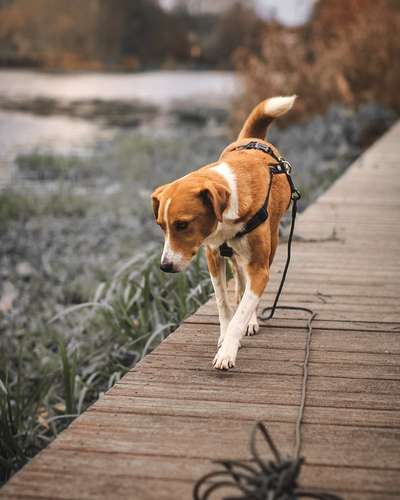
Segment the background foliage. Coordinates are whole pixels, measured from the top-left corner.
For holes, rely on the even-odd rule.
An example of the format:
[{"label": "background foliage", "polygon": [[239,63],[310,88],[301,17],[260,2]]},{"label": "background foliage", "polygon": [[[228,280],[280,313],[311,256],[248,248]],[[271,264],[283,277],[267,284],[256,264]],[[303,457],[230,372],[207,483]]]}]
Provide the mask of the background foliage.
[{"label": "background foliage", "polygon": [[324,0],[317,3],[311,19],[302,27],[290,29],[274,23],[264,25],[261,36],[261,55],[256,54],[244,46],[235,52],[235,61],[245,83],[247,92],[237,101],[237,114],[233,123],[239,127],[249,108],[257,103],[267,95],[300,95],[295,108],[287,119],[293,122],[293,116],[301,119],[325,112],[331,104],[341,102],[349,106],[356,106],[365,102],[376,102],[400,112],[400,71],[396,63],[400,49],[400,38],[395,35],[400,29],[400,4],[395,0]]},{"label": "background foliage", "polygon": [[234,50],[240,46],[245,46],[254,51],[258,46],[258,33],[262,24],[253,11],[236,2],[221,16],[210,14],[192,15],[183,1],[172,11],[164,11],[155,0],[118,0],[117,9],[115,2],[110,0],[29,0],[3,0],[0,4],[0,65],[35,65],[48,68],[69,69],[136,69],[162,66],[171,68],[184,65],[191,65],[224,68],[232,67],[231,57]]}]

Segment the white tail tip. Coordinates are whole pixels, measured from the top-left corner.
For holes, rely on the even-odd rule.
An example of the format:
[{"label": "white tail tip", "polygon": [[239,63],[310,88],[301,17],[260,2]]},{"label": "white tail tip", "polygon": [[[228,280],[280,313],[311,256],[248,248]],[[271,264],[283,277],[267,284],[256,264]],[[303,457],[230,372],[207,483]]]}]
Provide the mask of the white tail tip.
[{"label": "white tail tip", "polygon": [[291,96],[283,97],[282,96],[278,97],[274,97],[266,100],[264,106],[264,111],[265,115],[273,117],[277,117],[285,113],[291,109],[296,99],[296,94]]}]

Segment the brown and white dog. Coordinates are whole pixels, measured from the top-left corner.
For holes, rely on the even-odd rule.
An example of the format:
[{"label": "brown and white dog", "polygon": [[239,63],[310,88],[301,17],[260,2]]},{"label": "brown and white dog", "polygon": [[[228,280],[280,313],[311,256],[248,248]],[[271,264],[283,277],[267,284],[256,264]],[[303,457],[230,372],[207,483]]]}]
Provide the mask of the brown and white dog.
[{"label": "brown and white dog", "polygon": [[[235,148],[254,140],[269,145],[279,157],[277,149],[264,140],[269,125],[274,119],[290,110],[297,96],[268,98],[255,107],[245,122],[237,140],[225,149],[217,162],[207,165],[155,190],[152,195],[154,215],[165,234],[165,242],[161,260],[161,269],[166,272],[176,272],[184,270],[203,244],[206,248],[208,266],[214,288],[220,323],[220,333],[217,352],[213,362],[215,368],[224,370],[234,367],[241,337],[254,334],[258,331],[257,306],[268,281],[270,269],[278,242],[280,220],[290,204],[291,191],[286,175],[273,175],[268,207],[269,219],[238,240],[233,238],[249,219],[263,206],[271,178],[268,163],[276,163],[271,156],[269,162],[265,152]],[[235,279],[236,312],[232,309],[228,299],[224,257],[220,257],[219,248],[226,241],[234,252],[232,259]]]}]

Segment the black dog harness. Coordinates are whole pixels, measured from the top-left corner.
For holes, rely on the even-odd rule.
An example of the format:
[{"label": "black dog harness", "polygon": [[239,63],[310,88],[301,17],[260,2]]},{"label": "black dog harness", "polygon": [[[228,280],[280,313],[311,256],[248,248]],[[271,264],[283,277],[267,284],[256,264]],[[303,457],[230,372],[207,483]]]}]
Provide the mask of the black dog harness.
[{"label": "black dog harness", "polygon": [[[239,146],[234,150],[255,150],[260,151],[271,156],[276,162],[268,165],[270,170],[270,180],[265,201],[263,205],[250,220],[248,220],[244,226],[232,239],[238,239],[252,231],[268,219],[268,205],[272,186],[273,176],[279,174],[285,174],[289,183],[291,191],[291,199],[293,202],[295,208],[294,213],[294,217],[297,210],[297,202],[300,198],[300,193],[296,188],[290,175],[291,171],[291,167],[290,163],[282,158],[277,156],[271,147],[256,141],[252,141],[244,145]],[[233,249],[225,242],[219,247],[220,255],[224,257],[233,257]]]},{"label": "black dog harness", "polygon": [[[238,150],[255,149],[271,156],[277,163],[267,165],[270,167],[270,181],[267,192],[266,199],[263,206],[245,225],[232,239],[240,238],[253,230],[265,221],[268,217],[268,205],[270,194],[272,187],[273,176],[277,174],[285,174],[287,178],[291,191],[292,210],[291,215],[291,224],[287,244],[287,256],[280,283],[272,306],[263,308],[260,319],[264,321],[269,320],[274,316],[276,309],[301,310],[311,314],[308,325],[310,332],[311,324],[316,315],[312,310],[306,308],[294,306],[277,306],[285,282],[291,259],[291,248],[297,212],[297,203],[301,196],[299,191],[296,188],[291,177],[291,164],[281,157],[278,157],[270,147],[256,141],[252,141],[235,149]],[[233,257],[233,250],[225,242],[219,248],[221,256]]]}]

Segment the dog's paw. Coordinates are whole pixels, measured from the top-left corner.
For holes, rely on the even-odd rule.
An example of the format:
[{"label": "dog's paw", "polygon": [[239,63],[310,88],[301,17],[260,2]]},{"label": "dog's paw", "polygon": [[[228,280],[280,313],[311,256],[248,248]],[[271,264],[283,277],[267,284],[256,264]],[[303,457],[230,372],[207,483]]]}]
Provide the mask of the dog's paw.
[{"label": "dog's paw", "polygon": [[215,369],[226,370],[233,368],[235,365],[237,353],[240,345],[239,342],[231,342],[233,341],[228,342],[224,341],[218,350],[213,361],[213,366]]},{"label": "dog's paw", "polygon": [[256,314],[253,314],[249,323],[247,327],[245,335],[248,336],[252,336],[256,334],[259,330],[259,325],[258,320]]}]

